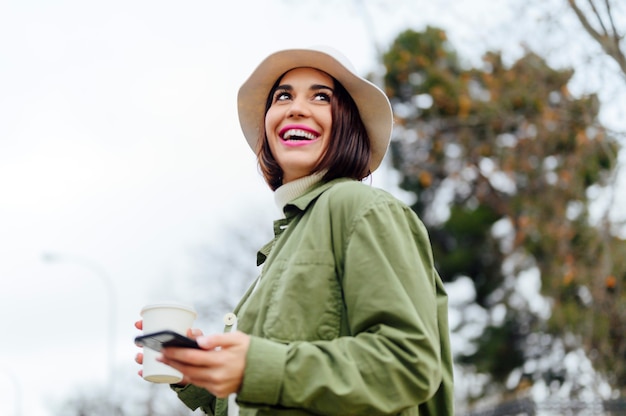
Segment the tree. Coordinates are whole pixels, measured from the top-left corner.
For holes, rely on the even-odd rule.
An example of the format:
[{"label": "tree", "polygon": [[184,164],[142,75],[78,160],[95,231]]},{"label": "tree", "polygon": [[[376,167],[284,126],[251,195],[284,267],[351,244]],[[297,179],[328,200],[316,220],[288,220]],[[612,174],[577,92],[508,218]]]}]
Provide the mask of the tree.
[{"label": "tree", "polygon": [[249,207],[243,209],[240,217],[250,219],[244,223],[226,223],[214,240],[222,243],[200,245],[194,248],[191,254],[196,264],[192,282],[198,288],[197,297],[194,301],[198,314],[198,325],[205,331],[221,332],[224,327],[222,318],[227,312],[232,312],[246,291],[260,272],[256,264],[256,254],[259,249],[272,238],[272,230],[271,226],[273,217],[268,210],[259,209],[253,200],[249,206],[256,206],[253,215],[246,211]]},{"label": "tree", "polygon": [[[385,84],[397,117],[392,152],[393,165],[402,173],[401,187],[417,196],[413,208],[424,220],[430,231],[438,266],[444,280],[449,282],[466,275],[473,280],[477,304],[491,313],[485,332],[475,340],[475,350],[462,352],[458,361],[489,375],[501,391],[515,370],[523,373],[524,363],[536,361],[558,343],[566,353],[583,347],[597,369],[618,389],[626,380],[624,327],[626,323],[622,286],[626,278],[625,243],[589,222],[589,189],[605,185],[617,163],[618,142],[598,121],[599,101],[595,95],[574,97],[567,88],[574,71],[570,69],[553,70],[541,56],[528,52],[508,67],[497,51],[484,54],[484,68],[462,69],[455,51],[441,29],[429,27],[423,32],[408,30],[398,35],[383,59],[387,70]],[[547,299],[538,305],[530,298],[521,297],[515,285],[532,270],[541,275],[541,292]],[[563,382],[562,371],[540,370],[523,376],[534,380],[545,379],[547,384]]]},{"label": "tree", "polygon": [[56,406],[53,414],[61,416],[175,416],[188,416],[200,414],[200,411],[193,412],[182,403],[170,389],[168,385],[149,383],[140,379],[135,372],[126,370],[117,375],[118,386],[124,386],[118,390],[116,394],[110,395],[108,390],[97,384],[83,384]]},{"label": "tree", "polygon": [[[622,73],[626,78],[626,45],[624,45],[624,27],[617,24],[619,7],[623,6],[623,2],[604,0],[586,0],[587,11],[583,9],[583,1],[579,0],[566,0],[584,29],[591,37],[600,46],[607,56],[613,59],[617,64]],[[626,12],[626,10],[621,10],[621,12]]]}]

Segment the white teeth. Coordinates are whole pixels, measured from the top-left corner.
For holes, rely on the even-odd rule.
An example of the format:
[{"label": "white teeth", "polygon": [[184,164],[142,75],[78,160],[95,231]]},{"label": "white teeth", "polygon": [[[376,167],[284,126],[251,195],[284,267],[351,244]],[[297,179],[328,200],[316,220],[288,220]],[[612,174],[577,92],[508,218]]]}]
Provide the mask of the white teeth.
[{"label": "white teeth", "polygon": [[286,140],[291,138],[292,137],[296,137],[303,138],[309,140],[313,140],[317,138],[318,137],[314,134],[300,129],[291,129],[287,131],[283,134],[283,138]]}]

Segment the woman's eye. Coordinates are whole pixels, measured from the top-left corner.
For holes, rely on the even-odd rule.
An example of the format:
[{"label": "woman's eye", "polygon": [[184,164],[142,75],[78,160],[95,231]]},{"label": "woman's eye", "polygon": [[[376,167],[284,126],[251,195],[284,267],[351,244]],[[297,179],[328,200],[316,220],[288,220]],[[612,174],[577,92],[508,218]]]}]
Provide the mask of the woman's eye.
[{"label": "woman's eye", "polygon": [[291,96],[289,93],[285,92],[277,92],[275,96],[275,101],[283,101],[287,100],[291,98]]},{"label": "woman's eye", "polygon": [[330,102],[331,100],[330,95],[326,93],[317,93],[315,96],[315,100],[318,101],[325,101]]}]

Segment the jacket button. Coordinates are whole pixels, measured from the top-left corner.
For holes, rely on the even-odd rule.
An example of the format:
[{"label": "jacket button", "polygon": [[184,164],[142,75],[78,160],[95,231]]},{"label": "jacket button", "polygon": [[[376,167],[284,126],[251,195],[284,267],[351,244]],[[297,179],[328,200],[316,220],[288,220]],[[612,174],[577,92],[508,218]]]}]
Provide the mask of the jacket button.
[{"label": "jacket button", "polygon": [[236,315],[233,313],[228,313],[224,315],[223,320],[223,321],[226,326],[231,326],[235,324],[236,320]]}]

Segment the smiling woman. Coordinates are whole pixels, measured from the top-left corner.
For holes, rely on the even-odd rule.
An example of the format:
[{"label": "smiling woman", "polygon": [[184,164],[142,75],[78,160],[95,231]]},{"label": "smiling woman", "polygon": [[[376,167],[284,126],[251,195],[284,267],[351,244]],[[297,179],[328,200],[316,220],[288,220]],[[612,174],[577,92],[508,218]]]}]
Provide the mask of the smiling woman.
[{"label": "smiling woman", "polygon": [[[271,140],[277,136],[272,130],[272,123],[284,126],[278,133],[279,137],[290,131],[308,131],[315,140],[323,140],[323,146],[318,146],[318,154],[309,156],[310,167],[307,172],[294,175],[296,179],[312,172],[325,172],[324,179],[329,180],[341,177],[346,177],[360,180],[368,176],[378,165],[386,148],[386,140],[382,141],[385,148],[379,150],[377,156],[372,159],[372,146],[380,143],[370,141],[364,122],[359,115],[359,111],[365,111],[366,103],[360,109],[340,82],[323,71],[309,67],[300,67],[287,71],[273,86],[265,104],[265,128],[257,139],[250,130],[246,136],[251,147],[258,153],[260,166],[267,182],[273,191],[293,178],[288,171],[287,178],[283,178],[285,168],[289,168],[290,159],[284,160],[285,166],[280,165],[275,158],[280,157],[280,141]],[[301,97],[294,97],[293,92],[285,96],[280,90],[286,86],[292,92],[293,86],[284,83],[295,78],[304,83],[303,88],[308,88]],[[374,127],[391,128],[390,109],[387,114],[381,112],[378,123],[369,125],[370,131],[374,131]],[[254,97],[254,91],[247,91],[247,86],[254,89],[253,81],[262,84],[261,80],[254,80],[255,73],[240,90],[240,97],[245,94]],[[244,134],[249,129],[246,110],[239,112]],[[325,129],[323,134],[310,127],[317,122]],[[240,108],[247,104],[247,100],[239,99]],[[297,99],[310,104],[304,109]],[[291,141],[283,141],[282,145],[291,146]],[[375,105],[377,96],[369,97]],[[308,144],[300,140],[292,144]],[[272,56],[265,61],[270,64]],[[390,105],[386,102],[377,104]]]},{"label": "smiling woman", "polygon": [[262,272],[233,312],[235,324],[229,321],[226,334],[203,335],[199,330],[189,330],[187,335],[195,338],[201,349],[164,348],[161,360],[184,374],[181,384],[173,386],[180,399],[192,409],[200,408],[209,415],[376,415],[453,415],[452,367],[447,323],[447,296],[434,265],[428,236],[421,221],[410,208],[386,192],[361,183],[380,165],[391,137],[392,113],[388,98],[378,87],[355,74],[348,60],[332,49],[299,49],[279,51],[264,60],[240,89],[238,97],[239,119],[246,139],[258,157],[258,163],[283,215],[274,222],[275,237],[256,254]]},{"label": "smiling woman", "polygon": [[265,118],[265,129],[267,136],[267,143],[272,154],[283,173],[282,182],[286,183],[306,176],[315,169],[328,147],[330,141],[332,124],[331,101],[334,83],[332,78],[321,71],[311,68],[298,68],[289,71],[280,79],[279,84],[270,94],[271,102]]}]

